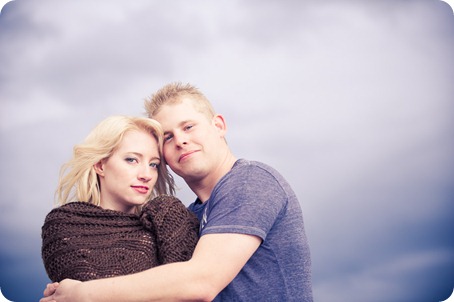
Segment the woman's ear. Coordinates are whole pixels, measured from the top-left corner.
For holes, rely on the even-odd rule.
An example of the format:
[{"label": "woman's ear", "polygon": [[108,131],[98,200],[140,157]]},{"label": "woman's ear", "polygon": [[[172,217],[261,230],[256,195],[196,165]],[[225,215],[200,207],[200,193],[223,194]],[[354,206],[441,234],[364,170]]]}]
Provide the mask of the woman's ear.
[{"label": "woman's ear", "polygon": [[102,160],[100,161],[93,166],[96,173],[100,176],[104,176],[104,161]]}]

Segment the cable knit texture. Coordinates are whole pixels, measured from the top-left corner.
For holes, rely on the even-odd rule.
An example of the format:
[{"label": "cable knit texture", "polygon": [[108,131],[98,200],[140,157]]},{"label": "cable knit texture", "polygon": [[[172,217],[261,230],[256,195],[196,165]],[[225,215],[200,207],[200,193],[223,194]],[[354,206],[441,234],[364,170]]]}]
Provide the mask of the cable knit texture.
[{"label": "cable knit texture", "polygon": [[155,198],[144,206],[140,215],[130,214],[105,209],[86,202],[73,202],[54,209],[47,215],[42,230],[42,256],[45,268],[50,279],[54,282],[69,278],[84,281],[135,273],[162,264],[180,261],[186,261],[190,259],[198,239],[198,221],[194,214],[188,211],[181,201],[172,196],[163,195]]}]

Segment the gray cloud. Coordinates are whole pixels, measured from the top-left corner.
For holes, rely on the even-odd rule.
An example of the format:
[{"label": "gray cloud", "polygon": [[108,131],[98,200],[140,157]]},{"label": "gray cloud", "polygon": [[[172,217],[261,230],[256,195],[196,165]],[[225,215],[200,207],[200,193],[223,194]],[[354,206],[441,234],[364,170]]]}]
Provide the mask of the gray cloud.
[{"label": "gray cloud", "polygon": [[[229,128],[228,141],[237,156],[265,161],[278,169],[292,184],[302,204],[314,262],[314,290],[317,301],[410,301],[444,300],[452,289],[454,243],[449,231],[452,227],[454,166],[453,88],[454,15],[442,1],[295,1],[281,2],[199,1],[168,3],[105,1],[80,1],[76,2],[14,0],[0,16],[0,86],[1,192],[0,213],[1,239],[0,258],[5,269],[0,278],[1,291],[10,290],[13,301],[19,290],[14,288],[27,272],[36,276],[34,300],[39,296],[46,282],[40,260],[40,228],[46,214],[51,208],[60,165],[70,157],[73,144],[81,141],[93,126],[104,117],[114,114],[143,115],[142,100],[168,81],[191,82],[202,89],[218,111],[225,115]],[[178,194],[187,205],[195,196],[179,181],[182,190]]]}]

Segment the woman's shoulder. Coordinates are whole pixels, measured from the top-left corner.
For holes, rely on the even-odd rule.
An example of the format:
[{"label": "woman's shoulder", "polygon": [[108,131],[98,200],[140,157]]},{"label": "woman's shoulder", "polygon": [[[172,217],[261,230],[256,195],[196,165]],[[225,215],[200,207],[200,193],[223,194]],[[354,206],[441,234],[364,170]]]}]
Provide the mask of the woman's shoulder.
[{"label": "woman's shoulder", "polygon": [[87,202],[84,202],[76,201],[74,202],[70,202],[56,207],[51,210],[48,215],[58,215],[64,213],[68,214],[82,212],[91,211],[95,210],[100,209],[100,207]]},{"label": "woman's shoulder", "polygon": [[80,216],[85,216],[90,213],[95,213],[101,209],[100,207],[87,202],[75,201],[77,202],[72,202],[56,207],[49,212],[46,216],[45,220],[45,224],[49,224],[54,222],[63,223],[70,223],[73,218]]}]

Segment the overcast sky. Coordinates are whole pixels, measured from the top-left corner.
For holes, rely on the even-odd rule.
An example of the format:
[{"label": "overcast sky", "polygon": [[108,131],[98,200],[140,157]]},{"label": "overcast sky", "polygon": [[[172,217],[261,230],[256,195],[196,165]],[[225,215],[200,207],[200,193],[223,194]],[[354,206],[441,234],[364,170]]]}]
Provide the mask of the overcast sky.
[{"label": "overcast sky", "polygon": [[[99,121],[113,114],[144,115],[143,99],[170,81],[190,82],[200,88],[226,118],[229,130],[227,139],[236,157],[265,161],[281,172],[292,185],[301,202],[312,253],[314,296],[318,302],[443,301],[452,293],[454,283],[454,15],[451,6],[439,0],[308,0],[294,1],[244,0],[192,1],[106,0],[14,0],[3,7],[0,17],[0,287],[3,294],[11,301],[37,301],[48,280],[41,261],[41,228],[45,215],[52,209],[59,168],[71,155],[73,145],[80,142]],[[187,205],[195,197],[180,180],[181,189],[177,194]]]}]

